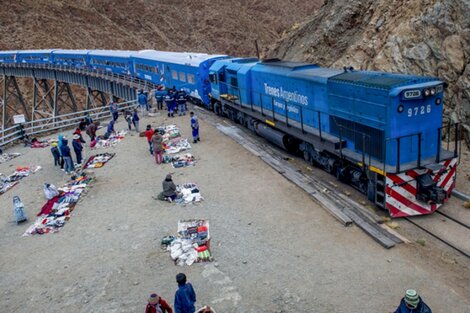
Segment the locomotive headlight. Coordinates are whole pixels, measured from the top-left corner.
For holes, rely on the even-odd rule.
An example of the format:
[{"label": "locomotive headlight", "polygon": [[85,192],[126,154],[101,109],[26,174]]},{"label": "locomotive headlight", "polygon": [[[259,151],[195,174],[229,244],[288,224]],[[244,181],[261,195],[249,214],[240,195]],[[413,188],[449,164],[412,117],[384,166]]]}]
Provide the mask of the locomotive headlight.
[{"label": "locomotive headlight", "polygon": [[404,110],[404,106],[405,105],[401,104],[397,107],[397,112],[400,113],[402,113]]},{"label": "locomotive headlight", "polygon": [[426,97],[430,95],[430,93],[431,93],[429,89],[426,89],[424,92],[424,94]]},{"label": "locomotive headlight", "polygon": [[436,89],[435,88],[431,88],[430,91],[430,93],[433,97],[436,93]]},{"label": "locomotive headlight", "polygon": [[436,98],[435,103],[436,105],[440,105],[442,100],[440,99],[442,98]]}]

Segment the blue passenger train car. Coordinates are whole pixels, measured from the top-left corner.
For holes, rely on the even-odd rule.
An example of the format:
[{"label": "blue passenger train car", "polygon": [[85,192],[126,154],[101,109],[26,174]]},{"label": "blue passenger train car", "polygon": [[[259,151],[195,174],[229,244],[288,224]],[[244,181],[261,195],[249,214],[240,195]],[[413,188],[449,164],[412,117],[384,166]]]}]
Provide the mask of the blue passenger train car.
[{"label": "blue passenger train car", "polygon": [[11,51],[0,51],[0,64],[12,64],[17,62],[17,53],[20,51],[13,50]]},{"label": "blue passenger train car", "polygon": [[89,68],[96,70],[102,70],[122,75],[131,75],[134,71],[133,65],[131,59],[132,51],[105,50],[93,50],[88,52]]},{"label": "blue passenger train car", "polygon": [[208,78],[210,67],[215,60],[228,57],[224,55],[211,55],[200,53],[172,52],[166,52],[150,50],[138,51],[132,55],[132,60],[134,64],[136,76],[142,79],[149,80],[156,84],[161,84],[168,88],[174,87],[179,90],[184,89],[188,95],[206,105],[210,103],[209,95],[210,91],[210,84]]},{"label": "blue passenger train car", "polygon": [[51,52],[54,50],[22,50],[21,52],[17,54],[17,63],[32,64],[50,64],[51,62]]},{"label": "blue passenger train car", "polygon": [[61,66],[65,66],[74,67],[81,69],[88,67],[89,61],[89,50],[66,50],[58,49],[51,52],[51,59],[53,64]]}]

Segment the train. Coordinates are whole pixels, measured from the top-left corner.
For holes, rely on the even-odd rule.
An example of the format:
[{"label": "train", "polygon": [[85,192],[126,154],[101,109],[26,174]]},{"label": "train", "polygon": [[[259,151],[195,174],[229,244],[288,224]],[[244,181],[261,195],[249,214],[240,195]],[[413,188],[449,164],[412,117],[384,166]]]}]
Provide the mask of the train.
[{"label": "train", "polygon": [[448,200],[455,185],[459,158],[458,141],[459,126],[454,124],[454,149],[446,150],[442,143],[443,133],[449,125],[443,125],[443,100],[447,83],[438,78],[373,71],[354,70],[351,66],[340,69],[326,68],[313,64],[274,59],[241,58],[224,55],[185,52],[90,50],[26,50],[26,51],[0,51],[0,66],[11,66],[17,64],[47,65],[108,72],[113,74],[134,76],[164,87],[185,90],[194,102],[241,124],[285,150],[299,154],[308,162],[322,168],[362,192],[377,206],[388,211],[391,217],[401,217],[433,213]]}]

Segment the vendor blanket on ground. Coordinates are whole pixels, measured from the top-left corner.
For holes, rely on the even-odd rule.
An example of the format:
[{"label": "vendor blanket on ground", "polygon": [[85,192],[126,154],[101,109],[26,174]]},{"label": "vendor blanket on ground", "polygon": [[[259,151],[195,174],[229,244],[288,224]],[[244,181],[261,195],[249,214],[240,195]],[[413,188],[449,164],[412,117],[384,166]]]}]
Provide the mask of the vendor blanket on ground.
[{"label": "vendor blanket on ground", "polygon": [[21,156],[21,153],[2,153],[4,154],[0,155],[0,164],[7,162],[17,157]]},{"label": "vendor blanket on ground", "polygon": [[155,128],[162,136],[163,148],[167,154],[175,154],[187,150],[191,149],[191,146],[186,138],[181,138],[181,133],[177,126],[172,124],[173,125],[167,125]]},{"label": "vendor blanket on ground", "polygon": [[185,204],[197,202],[204,200],[197,185],[194,183],[184,183],[186,184],[181,184],[176,186],[176,190],[178,194],[178,196],[175,200],[176,203]]},{"label": "vendor blanket on ground", "polygon": [[83,174],[81,174],[60,189],[58,187],[59,195],[52,198],[46,202],[37,215],[40,217],[27,229],[23,236],[30,236],[38,234],[42,234],[58,232],[60,228],[64,226],[65,222],[69,220],[78,200],[84,193],[87,186],[91,181],[92,179]]},{"label": "vendor blanket on ground", "polygon": [[127,132],[126,130],[123,130],[111,135],[109,138],[105,139],[104,140],[104,136],[99,136],[89,144],[92,149],[104,148],[113,147],[117,145],[118,143],[124,139]]},{"label": "vendor blanket on ground", "polygon": [[91,156],[86,163],[84,167],[84,168],[88,169],[89,168],[100,168],[104,166],[107,162],[115,156],[115,153],[101,153],[103,154],[99,154]]},{"label": "vendor blanket on ground", "polygon": [[30,175],[35,173],[42,168],[40,167],[42,166],[37,166],[35,167],[17,167],[14,173],[8,176],[6,176],[0,173],[0,195],[4,194],[6,192],[17,184],[18,184],[20,180]]},{"label": "vendor blanket on ground", "polygon": [[[210,236],[209,221],[201,219],[193,219],[191,220],[182,220],[178,222],[178,233],[177,237],[167,237],[162,240],[162,243],[170,253],[171,258],[175,261],[175,264],[180,266],[187,265],[189,266],[196,262],[214,261],[210,249]],[[168,241],[167,238],[171,238]]]},{"label": "vendor blanket on ground", "polygon": [[195,159],[193,155],[189,153],[184,153],[186,154],[174,155],[176,156],[165,155],[163,158],[163,162],[166,163],[171,163],[172,167],[175,168],[179,168],[183,167],[194,166],[196,162],[195,163]]}]

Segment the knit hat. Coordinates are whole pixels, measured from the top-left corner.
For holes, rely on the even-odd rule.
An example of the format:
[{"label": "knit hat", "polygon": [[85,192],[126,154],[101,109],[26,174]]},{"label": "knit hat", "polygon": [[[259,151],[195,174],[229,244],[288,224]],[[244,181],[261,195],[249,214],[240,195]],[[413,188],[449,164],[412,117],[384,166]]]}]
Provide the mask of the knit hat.
[{"label": "knit hat", "polygon": [[52,142],[51,145],[53,147],[57,147],[58,145],[58,143],[56,142]]},{"label": "knit hat", "polygon": [[159,299],[158,300],[158,295],[154,293],[152,294],[151,294],[148,300],[149,303],[152,304],[157,304]]},{"label": "knit hat", "polygon": [[418,306],[419,300],[419,296],[415,289],[407,289],[405,293],[405,301],[410,307],[415,308]]}]

